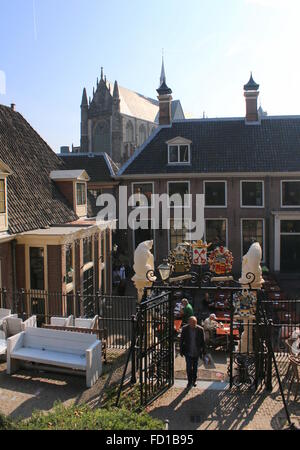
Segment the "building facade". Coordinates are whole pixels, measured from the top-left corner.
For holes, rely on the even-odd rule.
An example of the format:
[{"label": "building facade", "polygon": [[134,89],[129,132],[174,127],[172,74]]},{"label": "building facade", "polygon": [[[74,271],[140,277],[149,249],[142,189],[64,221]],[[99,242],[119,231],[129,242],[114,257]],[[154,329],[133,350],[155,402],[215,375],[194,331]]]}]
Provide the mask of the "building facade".
[{"label": "building facade", "polygon": [[[74,302],[77,294],[83,298],[100,291],[109,293],[111,289],[111,231],[108,224],[100,225],[87,217],[87,184],[91,178],[84,169],[69,170],[60,159],[31,127],[21,115],[13,109],[0,105],[0,286],[0,290],[7,289],[6,305],[13,306],[14,293],[24,290],[27,294],[26,310],[19,313],[34,314],[38,311],[46,315],[57,314],[67,314],[82,315],[82,308]],[[57,294],[55,302],[49,298],[50,293]]]},{"label": "building facade", "polygon": [[[209,119],[199,119],[180,121],[171,121],[170,113],[166,112],[166,100],[170,94],[167,86],[163,86],[160,96],[165,96],[161,111],[164,123],[156,131],[153,136],[121,169],[118,174],[119,181],[128,187],[128,196],[132,193],[143,193],[149,200],[152,194],[178,194],[183,198],[184,194],[204,194],[205,202],[204,214],[205,218],[205,226],[203,238],[208,242],[225,244],[234,254],[234,272],[240,273],[242,255],[246,253],[253,240],[260,242],[263,252],[263,261],[271,271],[286,273],[300,273],[300,116],[285,116],[275,117],[260,114],[257,107],[258,87],[251,76],[249,81],[244,87],[244,94],[246,102],[246,116],[239,118]],[[139,242],[148,239],[154,239],[154,251],[157,265],[179,243],[188,239],[188,234],[184,228],[176,229],[177,212],[171,204],[166,206],[170,212],[170,229],[151,230],[151,208],[147,208],[148,214],[148,229],[138,229],[129,233],[129,250],[132,254]],[[193,195],[192,219],[196,221],[195,210],[195,195]]]}]

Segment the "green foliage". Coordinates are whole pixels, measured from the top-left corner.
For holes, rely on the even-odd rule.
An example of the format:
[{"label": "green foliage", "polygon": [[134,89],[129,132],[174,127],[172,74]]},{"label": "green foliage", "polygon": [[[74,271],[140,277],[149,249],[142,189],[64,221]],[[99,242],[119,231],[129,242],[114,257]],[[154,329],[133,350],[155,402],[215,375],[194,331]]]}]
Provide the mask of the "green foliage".
[{"label": "green foliage", "polygon": [[40,412],[34,412],[31,418],[27,421],[19,424],[19,429],[32,430],[158,430],[163,429],[163,423],[153,418],[145,413],[138,414],[130,411],[124,408],[119,409],[115,408],[110,408],[98,409],[92,410],[89,406],[85,405],[66,407],[62,404],[58,403],[54,406],[54,410],[46,415]]},{"label": "green foliage", "polygon": [[97,409],[92,410],[88,405],[77,405],[67,407],[60,403],[56,403],[53,410],[46,414],[37,410],[32,415],[30,419],[24,420],[17,422],[13,422],[0,415],[0,429],[37,430],[163,430],[163,424],[160,420],[154,419],[145,412],[139,413],[133,412],[123,407],[119,409],[114,407]]},{"label": "green foliage", "polygon": [[14,422],[10,419],[1,414],[0,415],[0,430],[12,430],[16,429],[16,426]]}]

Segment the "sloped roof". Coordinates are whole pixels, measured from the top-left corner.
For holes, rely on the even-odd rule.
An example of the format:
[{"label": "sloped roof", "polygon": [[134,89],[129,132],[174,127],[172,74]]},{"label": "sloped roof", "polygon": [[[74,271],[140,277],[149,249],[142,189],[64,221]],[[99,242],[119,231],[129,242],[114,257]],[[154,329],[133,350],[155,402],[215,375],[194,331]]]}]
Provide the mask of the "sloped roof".
[{"label": "sloped roof", "polygon": [[78,154],[74,154],[61,154],[60,157],[64,164],[65,168],[73,171],[76,170],[85,169],[90,178],[90,182],[104,182],[111,181],[112,177],[115,176],[119,169],[116,165],[106,153],[94,153],[84,154],[82,153]]},{"label": "sloped roof", "polygon": [[[188,120],[175,122],[169,127],[160,127],[142,147],[136,151],[132,158],[122,167],[118,175],[150,174],[209,173],[240,172],[291,172],[300,171],[300,116],[287,116],[277,117],[267,116],[261,118],[261,123],[256,125],[247,125],[244,118],[211,119]],[[183,165],[168,165],[167,141],[179,136],[191,141],[191,163]]]},{"label": "sloped roof", "polygon": [[63,163],[47,144],[20,114],[5,106],[0,105],[0,159],[11,169],[12,174],[8,176],[7,183],[8,217],[9,230],[12,234],[45,227],[55,224],[61,224],[78,219],[73,210],[50,177],[50,171],[63,169]]},{"label": "sloped roof", "polygon": [[51,179],[55,181],[66,180],[80,180],[89,181],[89,177],[87,173],[84,169],[81,169],[77,170],[61,170],[51,171],[50,176]]},{"label": "sloped roof", "polygon": [[[158,118],[159,104],[158,100],[153,99],[142,95],[134,91],[128,89],[118,85],[119,90],[120,104],[120,111],[122,114],[148,121],[155,123],[158,123]],[[174,100],[176,101],[172,101],[172,118],[175,113],[180,102],[179,100]],[[113,87],[114,88],[113,84],[109,83],[112,91]],[[179,118],[184,118],[184,115]]]}]

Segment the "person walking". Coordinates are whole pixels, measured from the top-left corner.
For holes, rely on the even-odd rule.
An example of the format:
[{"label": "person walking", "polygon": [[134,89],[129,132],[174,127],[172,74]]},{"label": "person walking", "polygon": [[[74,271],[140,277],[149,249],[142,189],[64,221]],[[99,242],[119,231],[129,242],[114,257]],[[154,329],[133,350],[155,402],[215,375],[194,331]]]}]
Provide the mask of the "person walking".
[{"label": "person walking", "polygon": [[196,387],[197,383],[198,360],[204,356],[205,352],[205,347],[204,332],[202,327],[197,324],[197,317],[191,316],[188,321],[188,324],[183,327],[180,340],[180,355],[185,357],[186,361],[186,368],[188,380],[188,384],[187,387],[189,388],[193,386]]}]

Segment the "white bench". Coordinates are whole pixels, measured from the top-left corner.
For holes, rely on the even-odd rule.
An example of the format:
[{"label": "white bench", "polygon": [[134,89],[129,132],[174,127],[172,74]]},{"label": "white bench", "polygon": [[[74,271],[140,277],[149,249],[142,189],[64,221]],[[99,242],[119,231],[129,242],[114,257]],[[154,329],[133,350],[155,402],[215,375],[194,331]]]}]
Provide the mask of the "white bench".
[{"label": "white bench", "polygon": [[75,318],[75,327],[80,328],[84,328],[91,329],[98,328],[98,315],[94,316],[96,317],[90,319],[82,318]]},{"label": "white bench", "polygon": [[91,387],[95,383],[102,373],[101,346],[101,341],[97,340],[96,336],[92,334],[85,334],[66,331],[62,331],[40,328],[27,328],[26,330],[12,337],[7,340],[7,373],[11,374],[17,371],[21,361],[38,363],[63,368],[70,369],[86,373],[86,383],[87,387]]},{"label": "white bench", "polygon": [[0,308],[0,327],[2,327],[3,323],[4,320],[8,317],[17,317],[17,314],[13,314],[12,316],[11,311],[12,310],[8,309]]},{"label": "white bench", "polygon": [[74,319],[73,315],[70,315],[70,316],[66,318],[64,317],[51,317],[50,321],[50,325],[57,326],[67,327],[68,326],[73,326],[74,320]]},{"label": "white bench", "polygon": [[5,333],[2,331],[0,331],[0,356],[5,355],[7,350],[7,342],[5,337]]}]

